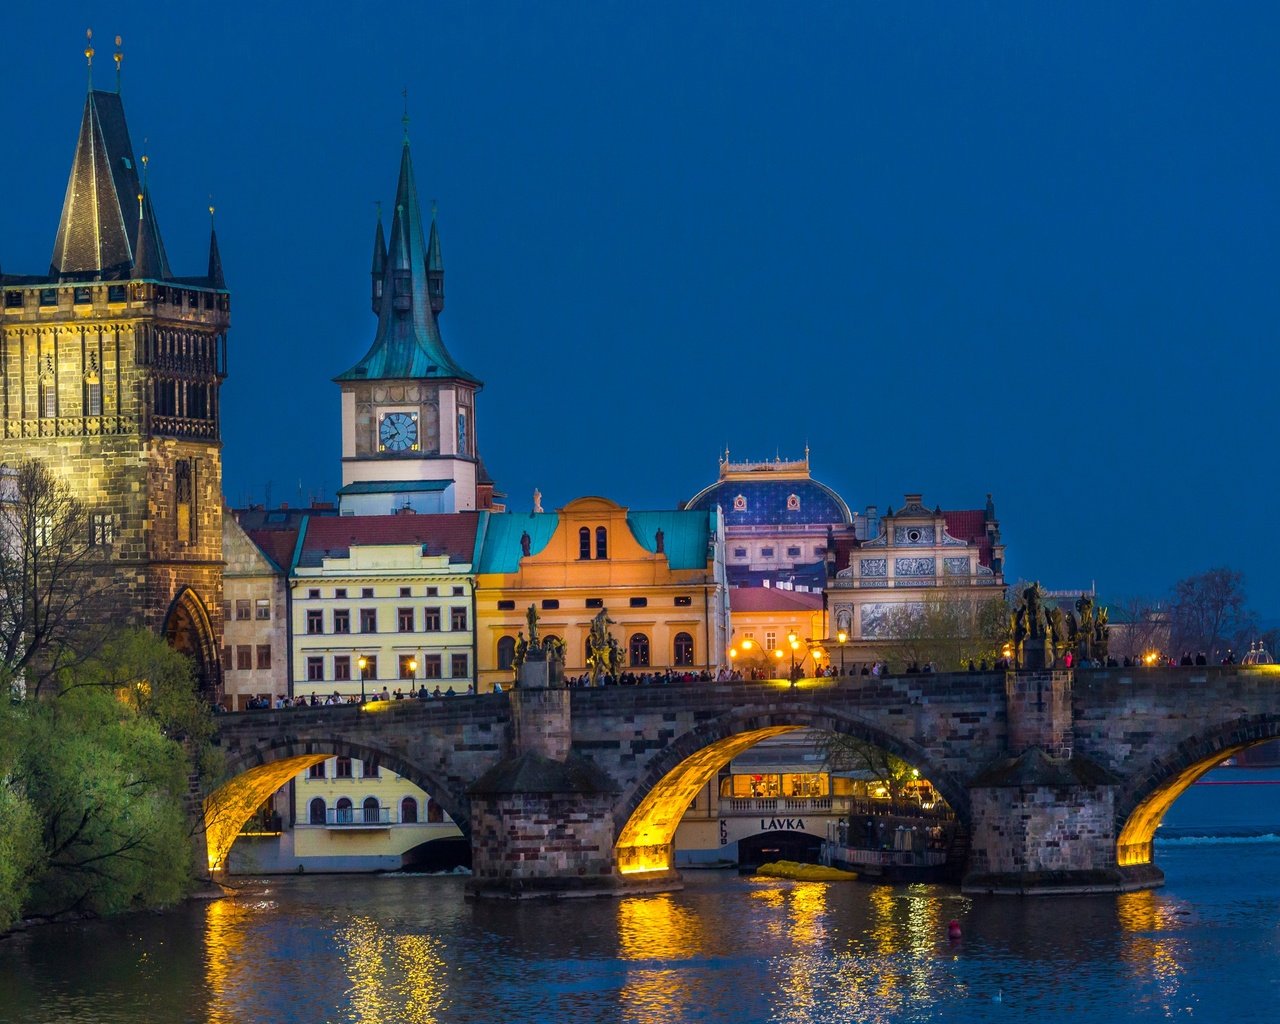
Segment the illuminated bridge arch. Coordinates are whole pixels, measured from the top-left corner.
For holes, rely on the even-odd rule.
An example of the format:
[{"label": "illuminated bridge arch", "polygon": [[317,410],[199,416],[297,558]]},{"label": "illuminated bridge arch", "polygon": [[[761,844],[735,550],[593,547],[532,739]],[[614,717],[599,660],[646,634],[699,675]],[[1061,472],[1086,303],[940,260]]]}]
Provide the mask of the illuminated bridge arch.
[{"label": "illuminated bridge arch", "polygon": [[223,871],[231,849],[242,827],[269,796],[298,774],[333,756],[347,757],[387,768],[426,792],[447,812],[465,836],[470,833],[470,807],[465,795],[455,790],[446,779],[392,751],[335,736],[310,738],[294,736],[272,740],[229,759],[226,768],[226,780],[203,800],[202,810],[209,871]]},{"label": "illuminated bridge arch", "polygon": [[1244,716],[1216,725],[1207,731],[1184,739],[1173,746],[1168,756],[1156,759],[1141,767],[1127,771],[1127,780],[1116,796],[1117,862],[1121,867],[1153,864],[1152,843],[1156,830],[1168,809],[1187,788],[1214,766],[1251,746],[1280,737],[1280,715]]},{"label": "illuminated bridge arch", "polygon": [[672,868],[672,845],[677,827],[698,792],[709,783],[724,764],[765,738],[807,728],[845,734],[867,742],[918,768],[947,802],[963,826],[968,827],[969,803],[966,785],[937,763],[921,745],[879,728],[866,719],[821,705],[801,704],[784,707],[741,707],[676,737],[650,761],[643,775],[620,797],[615,814],[615,853],[618,870],[623,874]]}]

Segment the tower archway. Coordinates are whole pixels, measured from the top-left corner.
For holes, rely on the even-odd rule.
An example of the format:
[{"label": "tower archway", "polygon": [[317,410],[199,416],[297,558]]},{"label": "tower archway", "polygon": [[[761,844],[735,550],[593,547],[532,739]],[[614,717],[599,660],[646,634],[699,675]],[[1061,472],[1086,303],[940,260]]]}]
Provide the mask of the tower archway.
[{"label": "tower archway", "polygon": [[163,632],[166,641],[176,650],[192,659],[195,668],[200,695],[211,703],[216,703],[222,696],[222,678],[215,633],[205,605],[198,594],[191,587],[183,587],[172,601],[166,615]]}]

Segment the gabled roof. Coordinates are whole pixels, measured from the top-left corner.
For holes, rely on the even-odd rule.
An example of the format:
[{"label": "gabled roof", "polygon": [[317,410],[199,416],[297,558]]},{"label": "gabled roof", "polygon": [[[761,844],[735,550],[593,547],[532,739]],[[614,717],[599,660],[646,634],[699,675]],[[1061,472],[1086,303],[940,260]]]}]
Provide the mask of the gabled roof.
[{"label": "gabled roof", "polygon": [[985,510],[955,510],[943,512],[947,533],[956,539],[978,544],[979,552],[979,562],[989,567],[993,553],[991,539],[986,529],[987,523]]},{"label": "gabled roof", "polygon": [[706,569],[709,559],[708,551],[715,511],[628,511],[627,523],[638,543],[648,551],[657,553],[656,531],[662,529],[664,551],[671,569],[686,570]]},{"label": "gabled roof", "polygon": [[295,567],[319,567],[324,557],[346,557],[353,545],[369,546],[415,544],[422,545],[424,555],[447,554],[450,563],[471,564],[474,554],[478,520],[476,511],[444,514],[411,514],[376,516],[327,516],[308,520]]},{"label": "gabled roof", "polygon": [[824,595],[820,592],[803,592],[770,587],[736,587],[729,590],[729,601],[732,612],[751,612],[790,611],[810,612],[821,610]]},{"label": "gabled roof", "polygon": [[516,573],[519,569],[519,562],[522,555],[521,535],[528,533],[530,538],[530,554],[535,555],[544,550],[558,527],[560,519],[558,513],[494,513],[487,516],[475,572],[480,573]]},{"label": "gabled roof", "polygon": [[403,145],[398,186],[384,271],[376,334],[370,349],[357,364],[334,379],[338,382],[383,379],[460,379],[479,386],[482,382],[462,369],[450,356],[441,338],[436,311],[432,308],[428,284],[428,252],[407,138]]}]

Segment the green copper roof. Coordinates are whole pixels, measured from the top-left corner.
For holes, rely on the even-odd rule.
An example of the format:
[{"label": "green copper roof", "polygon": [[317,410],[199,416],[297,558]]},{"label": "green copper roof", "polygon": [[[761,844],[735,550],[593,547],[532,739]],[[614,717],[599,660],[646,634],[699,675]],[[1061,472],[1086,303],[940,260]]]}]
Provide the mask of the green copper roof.
[{"label": "green copper roof", "polygon": [[392,493],[411,493],[443,491],[452,484],[452,480],[413,480],[409,481],[364,481],[348,484],[338,490],[339,496]]},{"label": "green copper roof", "polygon": [[536,555],[545,548],[558,527],[559,517],[557,513],[490,513],[483,525],[484,535],[477,561],[476,571],[480,573],[513,573],[518,571],[522,551],[521,536],[528,532],[530,539],[530,555]]},{"label": "green copper roof", "polygon": [[483,383],[459,366],[448,353],[440,334],[437,315],[431,303],[428,285],[428,251],[412,167],[408,139],[403,145],[398,186],[384,271],[378,323],[374,341],[365,356],[353,367],[335,378],[338,382],[383,379],[459,379],[478,385]]},{"label": "green copper roof", "polygon": [[671,569],[704,570],[709,560],[708,552],[713,512],[699,511],[634,511],[627,514],[628,526],[639,544],[650,552],[657,552],[656,534],[660,528],[663,533],[664,551]]}]

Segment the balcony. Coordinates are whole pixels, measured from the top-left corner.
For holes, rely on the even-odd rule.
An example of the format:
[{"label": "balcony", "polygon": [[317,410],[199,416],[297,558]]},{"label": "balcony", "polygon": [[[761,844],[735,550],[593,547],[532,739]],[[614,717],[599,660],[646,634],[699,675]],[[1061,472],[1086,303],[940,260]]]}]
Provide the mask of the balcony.
[{"label": "balcony", "polygon": [[328,808],[326,812],[325,827],[351,831],[386,829],[397,823],[397,819],[390,808]]}]

